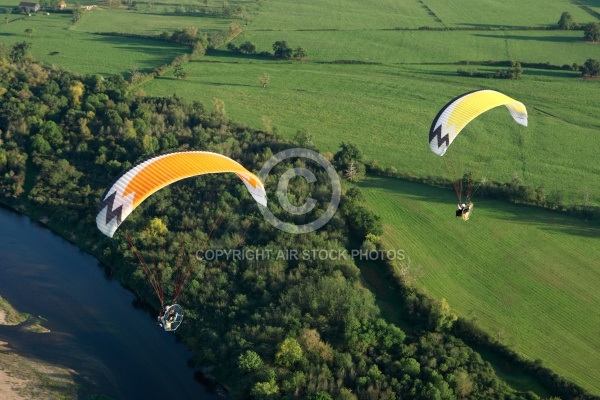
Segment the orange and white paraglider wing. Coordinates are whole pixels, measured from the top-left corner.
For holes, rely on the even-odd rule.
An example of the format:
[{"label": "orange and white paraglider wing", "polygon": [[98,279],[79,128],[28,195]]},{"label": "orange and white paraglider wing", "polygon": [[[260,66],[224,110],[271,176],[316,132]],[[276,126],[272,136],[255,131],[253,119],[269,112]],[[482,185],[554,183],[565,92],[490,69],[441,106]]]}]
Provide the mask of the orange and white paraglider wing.
[{"label": "orange and white paraglider wing", "polygon": [[171,153],[153,157],[133,167],[121,175],[105,192],[98,207],[98,214],[96,220],[98,229],[107,236],[112,237],[120,225],[134,209],[153,193],[170,184],[179,180],[199,175],[213,173],[234,173],[243,181],[253,198],[260,204],[266,207],[267,199],[264,187],[260,179],[234,160],[216,153],[196,151]]},{"label": "orange and white paraglider wing", "polygon": [[429,142],[431,150],[439,156],[443,156],[447,149],[459,133],[468,123],[481,114],[493,108],[501,105],[505,105],[516,122],[522,125],[527,126],[528,117],[526,108],[522,103],[499,92],[491,90],[477,90],[479,91],[470,92],[457,97],[444,106],[433,120],[429,134]]}]

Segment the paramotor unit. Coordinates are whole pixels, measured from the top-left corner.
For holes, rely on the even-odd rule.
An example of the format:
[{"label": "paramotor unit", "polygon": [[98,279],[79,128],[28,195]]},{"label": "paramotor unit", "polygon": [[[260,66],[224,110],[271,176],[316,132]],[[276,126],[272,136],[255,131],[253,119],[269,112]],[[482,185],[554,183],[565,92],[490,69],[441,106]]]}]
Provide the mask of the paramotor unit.
[{"label": "paramotor unit", "polygon": [[[429,145],[432,152],[441,157],[445,155],[449,147],[467,124],[480,115],[493,108],[503,105],[507,108],[514,120],[519,124],[524,126],[528,126],[528,117],[526,108],[524,104],[501,93],[493,90],[477,90],[460,95],[449,102],[438,112],[431,125],[429,133]],[[481,179],[479,183],[470,173],[466,173],[463,166],[451,166],[444,156],[443,163],[451,177],[452,182],[457,195],[459,205],[455,216],[468,220],[473,208],[471,197],[485,179]]]},{"label": "paramotor unit", "polygon": [[[139,163],[123,173],[106,189],[99,204],[96,220],[97,226],[102,233],[111,238],[127,217],[146,199],[159,190],[175,182],[188,178],[206,174],[234,173],[240,178],[255,201],[266,207],[267,201],[265,189],[259,178],[233,159],[220,154],[203,151],[181,151],[155,156]],[[172,305],[165,307],[163,283],[164,275],[158,263],[147,264],[134,244],[132,238],[125,231],[125,237],[136,255],[141,266],[161,305],[161,314],[158,318],[159,324],[167,331],[176,331],[183,319],[183,308],[175,302],[189,280],[194,274],[193,265],[182,266],[180,262],[172,276],[174,291]]]},{"label": "paramotor unit", "polygon": [[182,307],[178,304],[173,304],[164,308],[163,314],[158,316],[158,324],[166,331],[170,332],[174,331],[179,327],[183,320],[183,316],[184,316]]},{"label": "paramotor unit", "polygon": [[467,200],[467,202],[458,205],[458,209],[456,211],[456,217],[459,217],[466,221],[468,220],[472,212],[474,205],[475,204]]}]

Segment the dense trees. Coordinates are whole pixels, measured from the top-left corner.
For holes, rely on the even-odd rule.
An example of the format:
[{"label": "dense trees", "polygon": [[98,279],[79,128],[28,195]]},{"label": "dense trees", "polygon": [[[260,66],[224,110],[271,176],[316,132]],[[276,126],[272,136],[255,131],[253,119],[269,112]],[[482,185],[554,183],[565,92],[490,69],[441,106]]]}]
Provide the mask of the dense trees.
[{"label": "dense trees", "polygon": [[239,46],[239,51],[245,54],[255,54],[256,52],[256,46],[252,43],[248,41],[246,41]]},{"label": "dense trees", "polygon": [[276,41],[273,45],[273,47],[274,57],[278,59],[287,60],[291,58],[293,53],[293,49],[289,47],[286,41]]},{"label": "dense trees", "polygon": [[305,59],[308,55],[307,51],[303,48],[301,47],[297,47],[293,52],[292,57],[297,60],[301,60]]},{"label": "dense trees", "polygon": [[308,56],[307,50],[302,47],[298,47],[294,50],[288,45],[286,41],[277,41],[272,45],[273,53],[265,51],[257,53],[257,48],[252,42],[247,41],[238,46],[231,42],[227,43],[226,47],[230,52],[252,55],[257,54],[258,56],[283,60],[288,60],[292,59],[297,60],[305,60]]},{"label": "dense trees", "polygon": [[596,76],[600,75],[600,62],[597,60],[593,59],[589,58],[591,59],[587,59],[581,68],[581,71],[584,76]]},{"label": "dense trees", "polygon": [[569,12],[563,12],[558,22],[558,27],[561,29],[566,30],[570,30],[578,27],[578,25],[574,20],[572,16]]},{"label": "dense trees", "polygon": [[600,41],[600,24],[595,22],[591,22],[585,26],[584,33],[584,38],[589,41],[596,42]]},{"label": "dense trees", "polygon": [[459,69],[457,71],[458,74],[463,76],[478,77],[486,78],[507,79],[519,79],[523,73],[523,69],[521,63],[514,61],[510,61],[510,68],[505,70],[497,70],[494,72],[482,72],[473,70]]},{"label": "dense trees", "polygon": [[12,61],[17,64],[21,64],[25,61],[25,57],[31,46],[31,43],[25,42],[19,42],[12,46],[10,53],[10,57]]},{"label": "dense trees", "polygon": [[178,66],[174,68],[173,76],[177,78],[178,79],[185,79],[188,77],[188,73],[185,71],[181,65]]}]

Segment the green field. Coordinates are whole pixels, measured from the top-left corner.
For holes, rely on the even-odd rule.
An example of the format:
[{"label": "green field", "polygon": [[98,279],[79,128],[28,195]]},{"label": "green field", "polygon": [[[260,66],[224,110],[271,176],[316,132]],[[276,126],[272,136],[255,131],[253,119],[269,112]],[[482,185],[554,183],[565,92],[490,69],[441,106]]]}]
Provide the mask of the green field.
[{"label": "green field", "polygon": [[395,65],[409,63],[455,63],[460,61],[513,60],[524,62],[549,62],[556,65],[571,64],[575,62],[581,64],[595,52],[599,52],[597,46],[583,42],[581,31],[555,32],[539,31],[400,31],[371,31],[277,32],[248,31],[238,37],[234,43],[239,44],[249,40],[255,44],[259,51],[272,51],[272,44],[278,40],[285,40],[292,48],[303,47],[307,50],[310,62],[322,62],[347,59]]},{"label": "green field", "polygon": [[474,317],[483,328],[530,359],[542,359],[545,365],[594,392],[600,393],[600,344],[597,333],[600,322],[600,271],[597,267],[600,256],[600,227],[555,212],[486,199],[479,199],[469,222],[454,218],[455,196],[451,191],[393,179],[372,177],[360,184],[369,203],[385,220],[385,246],[391,249],[403,249],[412,262],[418,286],[435,298],[446,298],[453,309],[466,318]]},{"label": "green field", "polygon": [[[527,104],[530,116],[529,128],[519,133],[505,112],[494,110],[467,127],[464,153],[474,155],[464,160],[465,169],[479,167],[478,160],[487,159],[486,178],[509,182],[516,172],[527,185],[545,188],[548,193],[562,191],[568,202],[600,205],[600,166],[595,162],[596,152],[588,143],[600,126],[594,101],[599,81],[583,81],[575,72],[527,69],[518,81],[458,77],[457,68],[486,69],[481,67],[455,65],[462,60],[514,60],[562,65],[580,64],[600,51],[598,46],[583,42],[581,31],[496,30],[461,31],[385,30],[382,25],[410,27],[413,16],[431,17],[421,2],[405,3],[401,12],[394,12],[397,3],[384,1],[366,11],[353,1],[354,7],[341,7],[341,2],[331,0],[317,5],[294,4],[288,1],[259,3],[260,10],[235,44],[252,41],[259,51],[268,51],[276,40],[286,40],[291,47],[305,47],[310,57],[304,62],[277,62],[219,52],[184,66],[190,77],[183,83],[166,78],[149,82],[143,87],[150,95],[169,95],[176,89],[181,96],[211,104],[214,98],[223,99],[230,118],[259,127],[265,117],[287,137],[304,128],[314,135],[316,144],[324,151],[336,152],[341,141],[356,142],[367,158],[416,176],[445,174],[434,163],[425,141],[429,126],[438,109],[457,94],[480,88],[497,89]],[[439,1],[427,5],[440,8],[436,13],[442,19],[453,16],[484,25],[501,26],[488,21],[494,15],[505,15],[504,9],[518,9],[516,1],[485,7],[465,7],[469,11],[457,14],[456,8]],[[535,15],[532,25],[545,26],[555,24],[563,9],[568,10],[576,20],[594,20],[592,16],[574,4],[555,0],[541,10],[530,5],[524,7]],[[467,147],[481,134],[497,133],[493,153],[482,157],[477,146]],[[325,64],[337,60],[354,60],[376,64],[356,65]],[[270,86],[263,90],[257,78],[266,73],[271,77]],[[524,148],[516,148],[515,138],[520,133],[524,138]],[[326,26],[328,20],[347,27]]]},{"label": "green field", "polygon": [[342,31],[351,30],[374,30],[400,28],[416,28],[424,26],[435,27],[478,27],[482,26],[499,27],[544,27],[556,24],[563,12],[568,11],[581,24],[596,20],[595,18],[573,3],[563,0],[544,1],[542,7],[539,2],[524,2],[517,0],[511,0],[499,2],[491,0],[474,2],[466,0],[430,0],[401,2],[390,0],[380,0],[375,3],[356,0],[326,0],[315,3],[290,0],[260,2],[259,16],[254,18],[250,30],[294,31],[299,30],[320,30],[333,29]]},{"label": "green field", "polygon": [[83,32],[115,32],[131,34],[158,35],[165,31],[172,32],[176,29],[185,29],[191,27],[196,27],[201,31],[207,33],[227,29],[231,20],[196,16],[191,16],[184,14],[175,14],[171,12],[167,14],[161,14],[158,12],[140,12],[124,10],[112,10],[98,9],[87,13],[78,23],[73,26],[72,30]]},{"label": "green field", "polygon": [[425,25],[442,27],[441,23],[437,25],[433,19],[417,1],[401,2],[390,0],[381,0],[376,3],[353,0],[342,1],[338,0],[326,0],[318,2],[301,2],[289,0],[260,2],[259,15],[253,18],[249,30],[287,31],[310,30],[365,30],[392,29],[398,27],[418,28]]},{"label": "green field", "polygon": [[[47,16],[41,13],[37,13],[31,17],[27,17],[5,24],[0,24],[0,36],[5,44],[11,44],[24,41],[32,43],[31,52],[35,58],[49,64],[55,64],[70,71],[83,74],[93,74],[97,73],[108,75],[119,73],[124,73],[135,65],[140,72],[148,72],[160,65],[168,64],[177,56],[189,52],[188,48],[170,43],[149,39],[104,36],[68,30],[71,16],[67,14],[51,14]],[[35,32],[32,37],[28,37],[24,31],[31,27]],[[54,51],[59,54],[51,55]]]},{"label": "green field", "polygon": [[[453,73],[456,67],[438,66],[338,65],[311,63],[276,63],[232,57],[205,57],[200,61],[186,64],[189,79],[180,81],[167,77],[148,82],[143,88],[150,95],[169,95],[173,93],[211,105],[213,98],[224,99],[229,117],[260,128],[264,116],[288,138],[303,127],[313,134],[318,147],[324,151],[336,152],[341,141],[357,143],[368,159],[376,159],[382,164],[416,176],[446,175],[437,158],[431,153],[427,144],[428,129],[439,108],[456,95],[482,86],[509,93],[529,106],[530,124],[527,129],[519,129],[505,110],[497,109],[475,121],[463,132],[461,153],[474,156],[462,164],[466,169],[478,167],[477,160],[484,156],[488,162],[485,169],[486,178],[509,182],[516,172],[527,183],[533,186],[543,186],[549,192],[563,189],[568,199],[581,204],[585,192],[590,195],[589,204],[600,204],[600,165],[594,162],[597,151],[586,144],[600,126],[593,101],[581,104],[575,109],[568,108],[582,97],[593,97],[599,82],[588,82],[578,79],[553,79],[552,74],[531,75],[518,81],[490,80],[457,77]],[[486,135],[494,133],[493,151],[477,147],[477,135]],[[257,79],[265,73],[272,79],[268,88],[262,88]],[[515,140],[520,131],[524,136],[525,147],[520,149]],[[525,153],[526,167],[514,155]]]},{"label": "green field", "polygon": [[[552,0],[541,2],[532,1],[526,2],[515,0],[496,1],[492,0],[478,1],[475,7],[473,2],[466,0],[455,0],[451,1],[441,0],[422,0],[447,26],[470,27],[490,26],[495,27],[516,27],[549,26],[555,25],[563,12],[569,12],[574,20],[582,24],[595,21],[595,18],[573,2],[562,0]],[[595,2],[591,1],[581,1],[582,4]]]}]

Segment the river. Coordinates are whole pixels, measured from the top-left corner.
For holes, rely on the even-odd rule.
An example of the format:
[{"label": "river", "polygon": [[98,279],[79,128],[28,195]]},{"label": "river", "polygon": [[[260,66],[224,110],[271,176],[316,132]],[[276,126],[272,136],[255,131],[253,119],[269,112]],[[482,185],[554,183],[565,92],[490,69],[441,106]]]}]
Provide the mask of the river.
[{"label": "river", "polygon": [[177,342],[174,334],[165,332],[156,325],[156,317],[139,305],[135,295],[110,278],[97,260],[29,218],[0,207],[0,295],[9,301],[18,311],[42,318],[42,325],[52,331],[48,333],[37,333],[26,331],[14,326],[0,326],[0,340],[8,342],[11,349],[21,355],[77,371],[76,381],[80,383],[80,395],[86,398],[91,394],[104,394],[116,399],[217,399],[217,395],[210,392],[197,378],[202,375],[192,366],[192,355],[182,343]]}]

